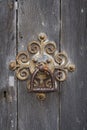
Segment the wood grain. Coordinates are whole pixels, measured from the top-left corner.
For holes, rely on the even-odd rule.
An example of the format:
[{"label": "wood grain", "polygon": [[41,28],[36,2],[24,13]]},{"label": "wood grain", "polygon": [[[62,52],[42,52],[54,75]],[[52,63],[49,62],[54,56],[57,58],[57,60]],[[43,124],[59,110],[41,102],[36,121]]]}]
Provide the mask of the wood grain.
[{"label": "wood grain", "polygon": [[16,122],[17,119],[16,114],[17,110],[15,109],[17,108],[16,103],[16,86],[14,76],[12,71],[12,74],[9,70],[9,64],[10,60],[14,59],[15,58],[16,50],[15,33],[15,24],[16,26],[15,17],[15,12],[14,1],[12,0],[0,0],[0,130],[16,130],[17,127],[16,126],[17,123]]},{"label": "wood grain", "polygon": [[76,67],[76,71],[73,74],[69,73],[66,83],[65,81],[61,86],[61,97],[60,95],[61,103],[61,107],[60,130],[86,130],[87,128],[87,59],[86,61],[87,57],[87,1],[85,0],[66,0],[62,0],[61,5],[62,6],[61,13],[62,30],[61,37],[61,41],[62,51],[63,49],[66,51],[71,62],[75,63]]},{"label": "wood grain", "polygon": [[[19,19],[18,30],[19,37],[18,44],[18,50],[26,50],[27,48],[27,44],[30,42],[28,41],[37,40],[37,35],[42,32],[46,33],[48,35],[49,39],[55,41],[57,44],[57,48],[59,45],[59,39],[60,21],[59,22],[60,14],[60,5],[59,0],[43,0],[45,1],[37,0],[19,0],[19,4],[18,19]],[[18,91],[18,130],[59,130],[59,101],[58,92],[54,93],[51,93],[47,94],[47,97],[45,101],[39,101],[34,93],[28,93],[26,87],[26,81],[24,82],[19,82]]]}]

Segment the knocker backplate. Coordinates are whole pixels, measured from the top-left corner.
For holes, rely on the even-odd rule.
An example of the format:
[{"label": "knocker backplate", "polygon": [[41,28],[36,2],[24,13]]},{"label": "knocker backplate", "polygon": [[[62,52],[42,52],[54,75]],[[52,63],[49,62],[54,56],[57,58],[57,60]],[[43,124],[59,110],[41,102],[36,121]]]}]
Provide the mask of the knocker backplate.
[{"label": "knocker backplate", "polygon": [[67,54],[64,52],[58,52],[56,45],[57,44],[53,41],[49,41],[47,38],[46,34],[42,33],[41,32],[38,36],[38,40],[37,41],[33,41],[29,43],[27,47],[27,51],[19,52],[17,56],[16,55],[16,60],[11,62],[10,64],[10,68],[11,70],[15,70],[16,74],[16,77],[20,80],[27,80],[27,87],[29,92],[46,92],[57,91],[58,85],[57,87],[57,83],[58,81],[62,82],[65,80],[66,80],[68,72],[73,72],[75,69],[75,65],[70,63],[68,60]]}]

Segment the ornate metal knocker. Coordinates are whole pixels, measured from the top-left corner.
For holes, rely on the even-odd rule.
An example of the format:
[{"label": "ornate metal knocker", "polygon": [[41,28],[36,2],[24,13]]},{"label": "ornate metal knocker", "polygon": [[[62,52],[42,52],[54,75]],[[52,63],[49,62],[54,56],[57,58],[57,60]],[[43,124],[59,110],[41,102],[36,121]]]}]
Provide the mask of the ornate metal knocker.
[{"label": "ornate metal knocker", "polygon": [[16,74],[16,77],[20,80],[24,80],[28,79],[27,83],[27,87],[29,92],[34,92],[38,93],[37,96],[38,97],[42,100],[46,99],[45,98],[45,94],[44,93],[48,92],[57,91],[57,81],[63,82],[62,81],[66,80],[68,72],[68,71],[73,72],[75,69],[75,65],[70,63],[68,60],[67,55],[65,52],[58,52],[56,49],[56,43],[52,41],[48,41],[46,34],[42,33],[41,32],[38,36],[38,41],[33,41],[28,44],[27,51],[21,52],[19,52],[16,58],[16,60],[11,62],[10,64],[10,68],[11,70],[15,70]]}]

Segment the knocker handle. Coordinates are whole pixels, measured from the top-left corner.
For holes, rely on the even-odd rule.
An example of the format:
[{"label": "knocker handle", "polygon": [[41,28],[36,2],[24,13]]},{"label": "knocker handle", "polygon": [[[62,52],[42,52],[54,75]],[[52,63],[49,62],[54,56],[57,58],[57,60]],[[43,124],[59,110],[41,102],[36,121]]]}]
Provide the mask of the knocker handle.
[{"label": "knocker handle", "polygon": [[[54,80],[55,82],[53,75],[49,69],[48,68],[41,65],[39,66],[38,67],[34,72],[31,77],[30,88],[30,90],[28,91],[33,92],[50,92],[58,90],[55,88],[55,84]],[[34,80],[39,72],[43,72],[42,73],[47,75],[49,77],[50,81],[50,85],[48,84],[50,86],[46,87],[48,86],[41,86],[41,83],[39,87],[38,85],[37,88],[34,88]]]}]

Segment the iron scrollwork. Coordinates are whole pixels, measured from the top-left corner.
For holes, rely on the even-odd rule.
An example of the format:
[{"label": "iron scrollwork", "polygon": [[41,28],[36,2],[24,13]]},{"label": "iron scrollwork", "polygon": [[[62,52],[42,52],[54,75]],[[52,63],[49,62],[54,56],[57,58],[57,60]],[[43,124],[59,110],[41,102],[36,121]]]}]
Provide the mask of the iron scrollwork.
[{"label": "iron scrollwork", "polygon": [[[10,68],[11,70],[15,70],[17,78],[20,80],[28,80],[27,85],[27,89],[28,87],[29,92],[45,92],[56,91],[57,89],[57,81],[64,82],[62,81],[66,80],[68,72],[73,72],[75,69],[75,65],[70,63],[68,60],[67,54],[64,52],[58,52],[57,50],[56,43],[48,40],[46,34],[42,33],[41,32],[38,36],[38,41],[33,41],[29,43],[27,47],[27,51],[19,52],[17,56],[16,55],[16,60],[11,62],[10,64]],[[42,93],[41,95],[43,95]]]}]

